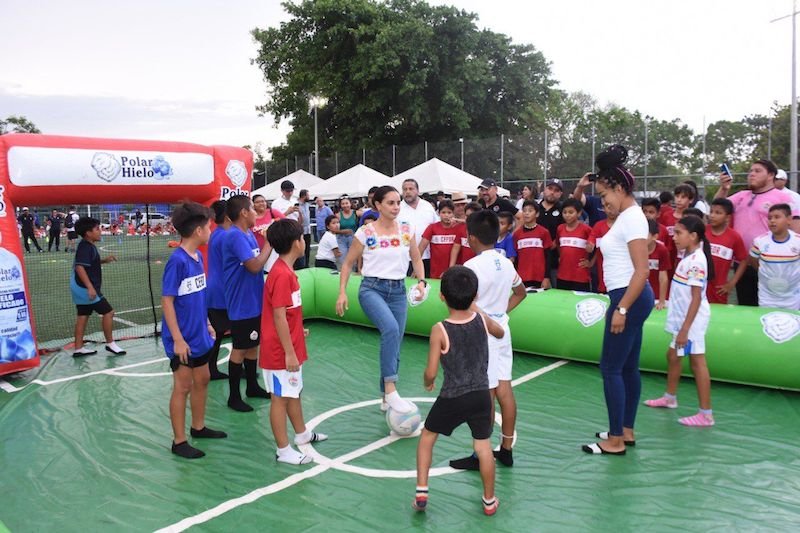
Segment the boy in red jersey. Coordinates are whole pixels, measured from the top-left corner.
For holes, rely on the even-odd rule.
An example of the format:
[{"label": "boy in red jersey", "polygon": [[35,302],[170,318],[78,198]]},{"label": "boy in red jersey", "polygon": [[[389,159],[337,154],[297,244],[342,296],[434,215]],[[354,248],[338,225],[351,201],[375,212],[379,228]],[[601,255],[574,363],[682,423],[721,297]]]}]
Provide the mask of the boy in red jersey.
[{"label": "boy in red jersey", "polygon": [[591,228],[580,221],[579,217],[582,210],[582,204],[577,199],[571,198],[563,201],[562,215],[565,222],[558,226],[556,234],[556,245],[559,250],[559,262],[557,274],[557,288],[561,289],[581,291],[589,291],[591,278],[589,269],[585,265],[589,255],[594,249],[594,244],[591,239]]},{"label": "boy in red jersey", "polygon": [[[468,241],[466,224],[459,224],[456,228],[457,230],[456,239],[451,252],[450,262],[449,266],[462,265],[468,260],[476,256],[469,246]],[[478,202],[470,202],[465,209],[465,216],[467,217],[474,212],[484,209]]]},{"label": "boy in red jersey", "polygon": [[[706,236],[711,248],[711,252],[715,275],[713,280],[708,283],[707,290],[707,298],[710,303],[728,304],[728,295],[734,288],[746,271],[748,254],[741,235],[730,226],[731,217],[734,210],[733,203],[726,198],[718,198],[713,200],[709,216],[710,223],[706,228]],[[734,276],[728,281],[731,266],[734,261],[738,264]]]},{"label": "boy in red jersey", "polygon": [[427,226],[418,245],[421,255],[430,244],[430,278],[440,279],[443,273],[450,265],[451,252],[459,232],[458,227],[454,222],[454,203],[449,200],[442,200],[438,206],[439,222]]},{"label": "boy in red jersey", "polygon": [[669,280],[668,271],[672,268],[669,253],[665,245],[658,240],[659,225],[654,219],[648,218],[649,231],[648,242],[648,249],[649,255],[648,260],[650,273],[649,278],[650,285],[653,290],[656,301],[655,309],[660,310],[665,309]]},{"label": "boy in red jersey", "polygon": [[535,200],[526,200],[521,208],[522,224],[513,234],[513,241],[517,254],[517,271],[526,287],[550,289],[548,256],[547,252],[552,246],[552,241],[548,230],[537,224],[537,219],[539,206]]},{"label": "boy in red jersey", "polygon": [[270,423],[277,447],[276,461],[298,465],[312,462],[312,457],[295,450],[289,443],[286,420],[288,416],[295,432],[294,443],[299,446],[328,439],[326,435],[310,431],[306,428],[303,416],[300,394],[303,389],[302,365],[308,359],[305,338],[307,331],[303,326],[301,293],[299,283],[293,268],[296,260],[305,254],[305,244],[302,225],[293,219],[281,219],[272,223],[267,231],[267,240],[279,257],[270,271],[264,288],[261,321],[261,341],[259,361],[267,388],[271,394]]}]

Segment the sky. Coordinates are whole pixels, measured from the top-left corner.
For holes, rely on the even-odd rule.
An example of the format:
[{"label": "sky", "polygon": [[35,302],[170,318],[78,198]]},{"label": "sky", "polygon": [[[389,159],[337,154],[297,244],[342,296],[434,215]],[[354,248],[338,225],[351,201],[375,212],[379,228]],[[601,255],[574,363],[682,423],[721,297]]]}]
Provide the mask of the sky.
[{"label": "sky", "polygon": [[[257,53],[250,29],[276,26],[288,18],[277,0],[138,0],[134,3],[120,0],[1,0],[0,11],[6,48],[0,56],[0,117],[24,114],[45,133],[99,137],[171,140],[213,144],[277,146],[285,139],[289,126],[258,115],[255,108],[267,100],[266,89],[260,70],[249,62]],[[564,90],[588,92],[603,104],[612,102],[663,120],[678,118],[698,132],[705,123],[723,119],[736,120],[753,113],[767,114],[774,100],[786,106],[791,100],[791,18],[770,24],[770,20],[792,13],[792,0],[559,0],[431,0],[432,4],[449,4],[479,15],[478,26],[509,35],[517,43],[533,44],[551,63],[553,76]]]}]

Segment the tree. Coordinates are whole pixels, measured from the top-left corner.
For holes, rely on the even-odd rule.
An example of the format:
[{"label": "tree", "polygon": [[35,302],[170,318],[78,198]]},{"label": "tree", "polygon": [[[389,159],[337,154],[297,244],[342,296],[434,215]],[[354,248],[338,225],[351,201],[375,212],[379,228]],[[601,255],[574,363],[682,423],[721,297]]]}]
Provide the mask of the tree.
[{"label": "tree", "polygon": [[553,84],[548,61],[531,46],[514,44],[507,36],[476,28],[476,15],[447,6],[431,6],[421,0],[305,0],[282,4],[292,18],[276,28],[255,29],[252,33],[260,48],[254,62],[262,71],[268,87],[269,100],[257,110],[278,120],[289,119],[293,129],[284,145],[272,150],[273,159],[291,158],[296,154],[310,154],[313,149],[313,117],[308,114],[308,96],[318,94],[328,97],[328,105],[318,110],[320,151],[347,151],[457,139],[495,136],[524,130],[520,118],[532,109],[543,108]]},{"label": "tree", "polygon": [[23,116],[10,115],[4,120],[0,120],[0,135],[7,133],[27,133],[40,134],[41,132],[30,120]]}]

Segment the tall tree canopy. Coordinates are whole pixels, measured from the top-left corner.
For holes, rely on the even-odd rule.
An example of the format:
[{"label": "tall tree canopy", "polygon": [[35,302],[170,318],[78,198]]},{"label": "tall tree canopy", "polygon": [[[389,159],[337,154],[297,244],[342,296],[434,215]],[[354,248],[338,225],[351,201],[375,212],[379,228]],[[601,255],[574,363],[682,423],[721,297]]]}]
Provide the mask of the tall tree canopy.
[{"label": "tall tree canopy", "polygon": [[523,117],[540,114],[555,83],[550,76],[550,65],[533,46],[514,44],[508,36],[476,28],[476,15],[448,6],[431,6],[421,0],[307,0],[282,4],[292,18],[276,28],[256,29],[252,32],[260,48],[254,62],[261,69],[268,86],[268,100],[258,111],[271,115],[278,121],[288,118],[293,127],[286,144],[272,151],[275,158],[313,151],[313,118],[308,113],[308,97],[317,94],[328,98],[328,105],[319,110],[321,152],[452,139],[460,136],[483,137],[524,130]]},{"label": "tall tree canopy", "polygon": [[38,134],[42,132],[30,120],[23,116],[10,115],[5,119],[0,119],[0,134],[11,133],[33,133]]}]

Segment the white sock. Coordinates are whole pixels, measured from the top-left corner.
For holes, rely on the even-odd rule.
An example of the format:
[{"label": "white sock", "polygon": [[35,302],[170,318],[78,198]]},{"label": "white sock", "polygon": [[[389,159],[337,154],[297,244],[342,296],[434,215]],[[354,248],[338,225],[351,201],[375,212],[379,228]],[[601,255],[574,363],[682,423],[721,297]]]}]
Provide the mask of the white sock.
[{"label": "white sock", "polygon": [[297,465],[306,464],[312,461],[311,457],[301,453],[291,447],[291,445],[287,445],[286,447],[277,449],[277,460],[284,463]]},{"label": "white sock", "polygon": [[399,412],[408,412],[412,409],[409,403],[400,397],[399,393],[395,389],[395,391],[386,395],[386,401],[389,406],[393,409]]},{"label": "white sock", "polygon": [[85,346],[75,350],[75,353],[90,353],[96,351],[89,348],[88,348]]},{"label": "white sock", "polygon": [[110,343],[106,343],[106,346],[115,352],[123,351],[123,349],[118,345],[117,345],[115,341],[111,341]]},{"label": "white sock", "polygon": [[296,445],[297,444],[304,444],[309,442],[312,438],[312,432],[308,430],[304,432],[296,435],[294,440]]}]

